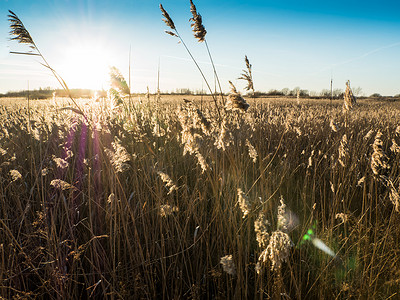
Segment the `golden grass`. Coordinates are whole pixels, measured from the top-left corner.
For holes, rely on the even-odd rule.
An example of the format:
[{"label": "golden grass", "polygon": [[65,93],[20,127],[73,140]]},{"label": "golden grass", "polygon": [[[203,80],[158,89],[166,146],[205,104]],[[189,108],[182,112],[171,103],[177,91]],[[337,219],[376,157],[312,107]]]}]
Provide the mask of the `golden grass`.
[{"label": "golden grass", "polygon": [[[341,101],[327,107],[328,100],[303,100],[298,106],[295,99],[247,99],[251,107],[246,111],[223,112],[224,126],[219,125],[212,98],[189,97],[190,103],[183,104],[182,97],[162,96],[157,106],[152,97],[134,96],[131,102],[115,107],[104,101],[79,103],[90,123],[74,111],[58,111],[51,100],[32,102],[29,114],[23,103],[0,102],[0,295],[4,298],[70,298],[154,298],[280,298],[283,294],[293,299],[313,299],[384,298],[398,296],[400,237],[398,205],[399,183],[399,152],[391,145],[400,143],[398,118],[400,107],[397,103],[372,103],[360,100],[356,110],[350,111],[346,127]],[[373,145],[379,131],[379,149],[385,156],[386,169],[377,176],[371,166],[374,150]],[[330,127],[331,119],[336,123],[336,132]],[[193,150],[184,152],[190,140]],[[346,148],[344,157],[338,150]]]}]

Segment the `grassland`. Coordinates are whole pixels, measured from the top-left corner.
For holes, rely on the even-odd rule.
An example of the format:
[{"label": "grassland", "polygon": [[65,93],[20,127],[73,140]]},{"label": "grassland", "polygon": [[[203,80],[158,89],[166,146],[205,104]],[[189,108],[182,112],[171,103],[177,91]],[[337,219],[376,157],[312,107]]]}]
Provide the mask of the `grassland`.
[{"label": "grassland", "polygon": [[0,296],[6,299],[83,299],[87,298],[138,299],[385,299],[399,297],[400,267],[399,182],[400,104],[362,101],[349,113],[342,112],[342,102],[303,100],[299,103],[288,99],[247,99],[250,105],[248,112],[223,110],[220,120],[211,99],[185,97],[192,102],[165,96],[160,99],[134,98],[115,108],[105,101],[80,103],[88,120],[70,110],[60,110],[62,100],[30,102],[29,110],[26,102],[5,100],[0,104]]}]

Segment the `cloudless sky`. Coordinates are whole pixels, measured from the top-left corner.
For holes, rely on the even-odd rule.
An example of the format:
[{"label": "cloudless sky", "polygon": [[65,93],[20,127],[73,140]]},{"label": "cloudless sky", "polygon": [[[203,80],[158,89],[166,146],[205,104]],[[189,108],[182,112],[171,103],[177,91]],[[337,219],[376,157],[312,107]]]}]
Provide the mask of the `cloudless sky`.
[{"label": "cloudless sky", "polygon": [[[352,0],[324,1],[275,1],[267,0],[229,1],[199,0],[194,2],[208,32],[206,36],[224,91],[228,92],[228,80],[233,81],[241,90],[246,84],[237,79],[245,66],[243,56],[247,55],[252,65],[255,89],[262,91],[297,87],[317,92],[330,88],[330,80],[332,75],[334,88],[344,89],[346,80],[350,80],[352,87],[361,87],[366,96],[376,92],[385,95],[400,94],[400,1],[356,1]],[[108,66],[116,66],[128,81],[129,59],[131,55],[131,80],[133,92],[145,92],[147,85],[152,92],[156,89],[158,64],[160,64],[160,90],[173,92],[176,88],[205,89],[201,76],[182,45],[177,39],[164,33],[168,29],[161,19],[159,1],[147,0],[0,0],[0,93],[27,88],[28,82],[31,89],[48,86],[58,88],[58,83],[40,63],[40,59],[32,56],[13,55],[8,51],[27,51],[27,46],[9,40],[8,9],[14,11],[24,23],[38,47],[50,64],[65,80],[70,87],[107,88]],[[199,63],[211,85],[214,86],[213,74],[205,46],[193,38],[189,22],[190,14],[189,0],[166,0],[161,2],[174,21],[179,32]]]}]

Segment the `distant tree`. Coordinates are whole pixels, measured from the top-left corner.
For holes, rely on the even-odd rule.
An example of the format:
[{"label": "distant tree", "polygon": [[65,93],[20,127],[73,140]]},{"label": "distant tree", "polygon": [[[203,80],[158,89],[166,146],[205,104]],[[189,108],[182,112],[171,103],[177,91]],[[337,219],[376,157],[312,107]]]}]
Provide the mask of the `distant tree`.
[{"label": "distant tree", "polygon": [[283,88],[281,91],[282,94],[286,96],[288,96],[290,93],[290,89],[288,88]]},{"label": "distant tree", "polygon": [[284,94],[282,92],[275,89],[270,90],[267,94],[269,96],[284,96]]},{"label": "distant tree", "polygon": [[378,93],[373,93],[375,94],[370,95],[370,97],[375,98],[381,98],[382,96],[382,95]]},{"label": "distant tree", "polygon": [[296,87],[292,90],[291,91],[289,95],[292,96],[297,96],[297,94],[300,90],[300,87]]},{"label": "distant tree", "polygon": [[353,89],[352,87],[353,94],[357,97],[363,96],[364,94],[361,87],[354,87]]},{"label": "distant tree", "polygon": [[323,89],[320,93],[320,96],[328,98],[332,97],[331,96],[331,91],[327,89]]},{"label": "distant tree", "polygon": [[188,88],[177,88],[175,94],[187,95],[191,95],[194,93]]},{"label": "distant tree", "polygon": [[333,92],[333,97],[336,98],[343,98],[344,94],[344,91],[341,89],[334,89]]},{"label": "distant tree", "polygon": [[309,91],[307,90],[301,90],[303,89],[299,90],[299,95],[302,97],[308,97],[309,95]]},{"label": "distant tree", "polygon": [[255,91],[253,94],[254,97],[263,97],[268,95],[268,93],[263,92],[259,91]]}]

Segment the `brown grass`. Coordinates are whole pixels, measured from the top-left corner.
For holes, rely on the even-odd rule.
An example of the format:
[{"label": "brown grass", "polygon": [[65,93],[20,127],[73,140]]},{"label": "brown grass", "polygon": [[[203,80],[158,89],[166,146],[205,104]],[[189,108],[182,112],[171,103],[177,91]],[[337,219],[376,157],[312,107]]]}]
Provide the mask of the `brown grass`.
[{"label": "brown grass", "polygon": [[[204,132],[200,123],[190,123],[190,133],[197,136],[197,152],[183,154],[182,127],[177,110],[182,100],[162,96],[159,107],[147,102],[143,95],[141,105],[137,96],[132,99],[133,107],[124,106],[113,108],[102,101],[83,106],[92,126],[88,126],[82,116],[69,111],[57,111],[42,101],[30,108],[31,129],[27,128],[28,110],[22,105],[1,105],[0,156],[0,295],[4,298],[70,298],[239,298],[246,299],[287,296],[293,299],[313,299],[384,298],[398,296],[399,216],[395,206],[399,183],[399,153],[390,150],[393,138],[399,144],[398,125],[399,103],[370,104],[360,100],[356,110],[351,111],[347,127],[341,126],[345,121],[339,100],[332,108],[325,105],[330,100],[314,103],[310,99],[297,106],[295,100],[269,99],[247,100],[259,103],[258,109],[251,105],[247,112],[231,112],[224,115],[225,145],[218,150],[216,144],[221,132],[210,97],[201,114],[209,123],[209,133]],[[371,168],[374,138],[378,131],[382,132],[382,149],[390,167],[382,177],[377,177]],[[333,258],[302,238],[309,230],[338,256]],[[339,164],[339,149],[344,133],[347,137],[348,155]],[[282,210],[281,196],[297,227],[282,227],[288,217]],[[238,188],[244,192],[248,213],[244,216],[238,201]],[[191,97],[194,107],[183,111],[191,118],[196,117],[198,98]],[[289,248],[279,243],[282,229],[294,245]],[[231,265],[235,272],[226,273],[220,261],[228,256]],[[58,167],[52,157],[64,159],[68,164],[67,168]],[[256,162],[249,155],[249,142],[258,154]],[[258,274],[256,265],[264,250],[266,255]],[[209,167],[203,170],[196,153],[200,153]],[[331,118],[339,125],[337,133],[330,128]],[[17,170],[21,177],[14,181],[10,170]],[[170,178],[162,179],[160,171]],[[280,254],[285,259],[274,261]]]}]

